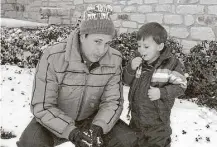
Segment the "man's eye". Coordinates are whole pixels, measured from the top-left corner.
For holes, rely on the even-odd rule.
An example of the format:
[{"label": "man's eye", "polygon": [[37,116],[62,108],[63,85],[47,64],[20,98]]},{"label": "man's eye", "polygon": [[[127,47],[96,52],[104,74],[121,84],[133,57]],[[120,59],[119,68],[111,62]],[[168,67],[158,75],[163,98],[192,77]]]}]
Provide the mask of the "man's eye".
[{"label": "man's eye", "polygon": [[148,48],[148,46],[145,46],[145,48]]},{"label": "man's eye", "polygon": [[96,39],[95,43],[100,44],[101,42],[97,40]]}]

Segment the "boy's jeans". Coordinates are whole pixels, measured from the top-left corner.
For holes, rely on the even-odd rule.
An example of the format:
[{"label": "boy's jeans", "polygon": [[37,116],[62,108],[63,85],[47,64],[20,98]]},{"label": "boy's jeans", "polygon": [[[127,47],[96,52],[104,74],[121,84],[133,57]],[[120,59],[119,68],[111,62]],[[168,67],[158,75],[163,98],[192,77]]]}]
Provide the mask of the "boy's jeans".
[{"label": "boy's jeans", "polygon": [[[17,143],[17,147],[53,147],[57,145],[59,145],[67,141],[66,139],[59,138],[54,135],[45,128],[40,124],[33,118],[32,120],[24,131],[20,138],[20,139]],[[120,119],[109,133],[103,136],[103,139],[105,143],[105,147],[134,147],[137,139],[135,132],[130,129],[127,124],[126,124],[121,120]],[[86,125],[88,122],[89,124],[92,122],[91,119],[87,119],[86,121],[80,122],[75,126],[80,127],[84,127],[81,125]]]}]

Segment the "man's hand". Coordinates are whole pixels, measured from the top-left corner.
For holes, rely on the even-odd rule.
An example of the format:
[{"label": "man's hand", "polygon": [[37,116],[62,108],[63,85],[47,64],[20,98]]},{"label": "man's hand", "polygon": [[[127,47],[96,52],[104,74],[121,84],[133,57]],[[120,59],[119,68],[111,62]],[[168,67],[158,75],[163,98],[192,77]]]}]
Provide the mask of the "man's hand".
[{"label": "man's hand", "polygon": [[89,134],[86,134],[78,128],[77,128],[73,130],[72,131],[69,136],[69,140],[74,144],[77,146],[82,147],[91,147],[92,144],[90,143],[92,142],[90,136],[87,135]]},{"label": "man's hand", "polygon": [[154,100],[160,99],[160,89],[155,87],[150,86],[150,89],[148,91],[148,95],[151,101],[155,101]]},{"label": "man's hand", "polygon": [[93,147],[102,147],[103,146],[103,142],[102,137],[103,131],[101,127],[96,125],[92,124],[89,131],[89,135],[91,136],[92,144]]},{"label": "man's hand", "polygon": [[133,59],[131,63],[131,68],[134,70],[136,70],[137,66],[138,68],[139,66],[142,62],[142,58],[141,57],[137,57]]}]

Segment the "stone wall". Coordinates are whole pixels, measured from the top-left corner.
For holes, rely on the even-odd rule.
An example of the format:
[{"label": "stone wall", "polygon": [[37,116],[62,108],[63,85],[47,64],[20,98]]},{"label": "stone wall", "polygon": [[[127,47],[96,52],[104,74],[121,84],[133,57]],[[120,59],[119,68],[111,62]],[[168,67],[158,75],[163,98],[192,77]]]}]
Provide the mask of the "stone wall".
[{"label": "stone wall", "polygon": [[1,16],[15,18],[31,20],[42,22],[46,22],[52,24],[71,24],[76,23],[78,19],[82,16],[82,13],[87,5],[93,3],[105,3],[113,5],[114,13],[112,18],[119,33],[126,32],[131,32],[138,29],[142,24],[149,22],[155,21],[160,23],[166,28],[170,35],[180,40],[184,47],[184,51],[186,52],[200,40],[217,40],[217,0],[1,0]]}]

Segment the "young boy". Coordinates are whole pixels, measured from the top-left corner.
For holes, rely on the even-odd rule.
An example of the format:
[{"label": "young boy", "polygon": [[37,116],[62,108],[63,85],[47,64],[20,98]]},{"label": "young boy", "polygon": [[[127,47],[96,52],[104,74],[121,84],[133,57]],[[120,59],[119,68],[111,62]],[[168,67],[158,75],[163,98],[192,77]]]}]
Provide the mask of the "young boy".
[{"label": "young boy", "polygon": [[160,24],[153,22],[144,25],[139,29],[137,38],[138,42],[138,51],[140,54],[139,56],[134,58],[126,67],[124,71],[123,79],[126,84],[130,86],[129,97],[130,108],[132,117],[130,123],[130,127],[134,130],[140,134],[138,140],[137,147],[170,147],[171,140],[170,136],[172,132],[170,125],[170,116],[173,105],[176,98],[184,94],[184,92],[187,86],[187,82],[183,74],[179,60],[172,56],[171,50],[164,45],[167,39],[167,33],[165,29]]}]

